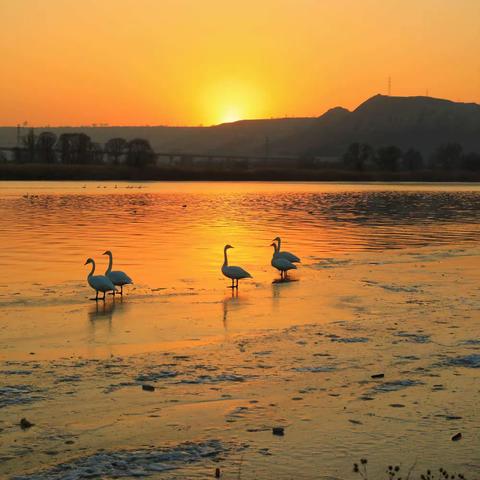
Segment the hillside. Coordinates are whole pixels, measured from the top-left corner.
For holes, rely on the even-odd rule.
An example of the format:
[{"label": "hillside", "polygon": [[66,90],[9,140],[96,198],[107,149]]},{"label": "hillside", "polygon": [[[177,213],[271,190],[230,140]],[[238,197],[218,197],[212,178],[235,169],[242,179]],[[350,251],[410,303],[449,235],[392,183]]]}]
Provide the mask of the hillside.
[{"label": "hillside", "polygon": [[369,99],[352,112],[338,108],[329,111],[314,121],[314,123],[303,131],[279,142],[274,148],[282,152],[310,152],[320,155],[341,155],[350,143],[357,141],[371,144],[376,147],[393,144],[405,149],[411,147],[417,148],[427,155],[441,144],[447,142],[460,142],[467,151],[480,151],[480,105],[471,103],[460,103],[427,97],[393,97],[378,95]]},{"label": "hillside", "polygon": [[[460,142],[466,151],[480,151],[480,105],[472,103],[460,103],[427,97],[395,97],[376,95],[363,103],[351,112],[341,107],[333,108],[317,118],[295,118],[248,120],[208,127],[176,127],[154,126],[132,127],[60,127],[47,129],[59,135],[65,132],[84,132],[97,142],[102,144],[112,137],[122,137],[128,140],[138,137],[148,139],[156,152],[194,153],[202,154],[265,155],[267,136],[270,155],[299,155],[310,153],[320,156],[333,157],[340,156],[350,143],[357,141],[369,143],[376,147],[393,144],[403,148],[415,147],[427,155],[441,144],[447,142]],[[16,142],[16,127],[0,127],[0,146],[14,146]]]}]

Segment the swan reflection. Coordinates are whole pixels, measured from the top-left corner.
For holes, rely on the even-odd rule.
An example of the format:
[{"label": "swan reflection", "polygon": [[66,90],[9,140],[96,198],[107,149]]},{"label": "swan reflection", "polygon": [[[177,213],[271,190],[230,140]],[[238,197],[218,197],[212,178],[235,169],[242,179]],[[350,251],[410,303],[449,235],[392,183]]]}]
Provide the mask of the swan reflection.
[{"label": "swan reflection", "polygon": [[222,302],[223,312],[223,325],[225,330],[228,330],[228,319],[229,311],[237,305],[239,300],[238,297],[238,290],[236,289],[232,289],[231,293],[232,294],[225,297]]},{"label": "swan reflection", "polygon": [[88,319],[92,324],[98,321],[105,321],[112,322],[114,314],[117,314],[124,311],[126,304],[123,303],[123,297],[117,298],[112,296],[112,301],[103,302],[92,305],[87,313]]}]

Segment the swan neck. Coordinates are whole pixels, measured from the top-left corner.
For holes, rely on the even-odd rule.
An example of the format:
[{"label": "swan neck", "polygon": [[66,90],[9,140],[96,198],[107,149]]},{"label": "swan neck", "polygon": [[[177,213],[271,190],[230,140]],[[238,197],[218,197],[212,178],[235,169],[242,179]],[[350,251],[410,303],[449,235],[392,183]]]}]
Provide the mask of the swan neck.
[{"label": "swan neck", "polygon": [[228,266],[228,259],[227,254],[227,250],[225,247],[224,252],[224,262],[223,266]]},{"label": "swan neck", "polygon": [[91,262],[92,264],[91,270],[88,276],[89,277],[90,277],[94,274],[95,268],[95,262],[93,261]]},{"label": "swan neck", "polygon": [[279,237],[278,242],[278,249],[276,249],[276,252],[280,252],[281,244],[281,240]]},{"label": "swan neck", "polygon": [[109,262],[108,267],[106,271],[106,275],[108,275],[111,271],[113,262],[113,258],[112,254],[108,254],[109,260]]}]

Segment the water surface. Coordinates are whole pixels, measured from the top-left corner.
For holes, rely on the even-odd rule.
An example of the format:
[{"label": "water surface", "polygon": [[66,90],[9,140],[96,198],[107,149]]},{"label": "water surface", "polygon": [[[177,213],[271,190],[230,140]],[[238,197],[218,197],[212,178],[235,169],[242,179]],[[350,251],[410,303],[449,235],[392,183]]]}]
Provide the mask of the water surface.
[{"label": "water surface", "polygon": [[243,265],[257,278],[264,279],[263,268],[269,265],[272,250],[269,244],[278,234],[284,239],[283,249],[293,251],[308,263],[319,257],[373,250],[378,251],[439,245],[476,244],[480,239],[480,188],[476,185],[372,184],[368,185],[287,183],[145,183],[3,182],[0,186],[0,261],[5,279],[22,282],[66,282],[83,278],[86,270],[82,266],[87,257],[95,257],[102,272],[106,263],[101,254],[108,248],[114,252],[116,264],[127,270],[138,282],[159,287],[181,287],[187,281],[191,287],[221,287],[219,269],[222,262],[222,248],[227,243],[232,243],[231,262]]},{"label": "water surface", "polygon": [[[388,464],[401,464],[404,475],[415,461],[418,474],[439,466],[471,476],[480,470],[477,397],[480,362],[478,273],[480,265],[480,189],[477,185],[260,183],[144,183],[4,182],[0,184],[0,372],[0,476],[50,480],[63,478],[66,470],[77,479],[88,469],[91,476],[148,475],[153,479],[210,478],[218,465],[226,478],[258,479],[352,478],[352,462],[369,457],[370,478],[381,478]],[[125,270],[135,281],[123,298],[92,303],[84,261],[93,256],[101,273],[106,267],[105,249],[113,250],[116,268]],[[302,263],[289,282],[278,282],[278,274],[270,265],[272,239],[280,234],[284,248],[302,257]],[[238,294],[231,291],[220,271],[225,243],[231,243],[230,261],[247,269],[255,278],[241,282]],[[37,425],[21,432],[17,421],[25,416]],[[273,437],[271,427],[284,425],[285,437]],[[144,383],[156,387],[152,393],[141,390]],[[454,443],[450,438],[461,431],[463,440]]]}]

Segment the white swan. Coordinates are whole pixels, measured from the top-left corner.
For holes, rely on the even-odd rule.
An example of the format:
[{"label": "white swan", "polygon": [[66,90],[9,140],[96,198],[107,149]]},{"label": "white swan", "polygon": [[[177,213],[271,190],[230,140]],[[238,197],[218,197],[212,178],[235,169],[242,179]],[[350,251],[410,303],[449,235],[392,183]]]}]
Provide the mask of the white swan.
[{"label": "white swan", "polygon": [[92,289],[96,290],[96,296],[94,300],[98,301],[98,292],[100,291],[104,293],[102,300],[105,300],[105,296],[106,292],[111,291],[115,291],[115,287],[111,280],[105,276],[101,275],[93,275],[95,270],[95,263],[92,258],[88,258],[85,263],[85,265],[92,264],[92,269],[88,275],[87,280]]},{"label": "white swan", "polygon": [[293,254],[289,252],[285,251],[281,251],[281,238],[277,236],[273,241],[273,242],[278,241],[278,250],[277,254],[280,258],[284,258],[288,260],[289,262],[294,263],[301,263],[301,262],[300,258]]},{"label": "white swan", "polygon": [[276,243],[273,243],[270,245],[274,247],[274,253],[272,257],[271,264],[273,267],[280,271],[282,280],[286,278],[288,270],[297,269],[297,266],[290,261],[283,257],[279,255],[278,247]]},{"label": "white swan", "polygon": [[[224,248],[224,262],[221,270],[224,276],[232,280],[232,284],[230,288],[238,288],[238,280],[245,278],[253,278],[247,271],[240,267],[236,266],[228,266],[227,250],[235,247],[227,244]],[[236,285],[234,284],[236,279]]]},{"label": "white swan", "polygon": [[122,271],[112,271],[113,259],[112,251],[108,250],[102,254],[109,256],[109,262],[108,267],[105,273],[105,276],[108,277],[113,284],[121,287],[120,294],[123,295],[123,286],[129,284],[133,284],[132,280],[127,274]]}]

